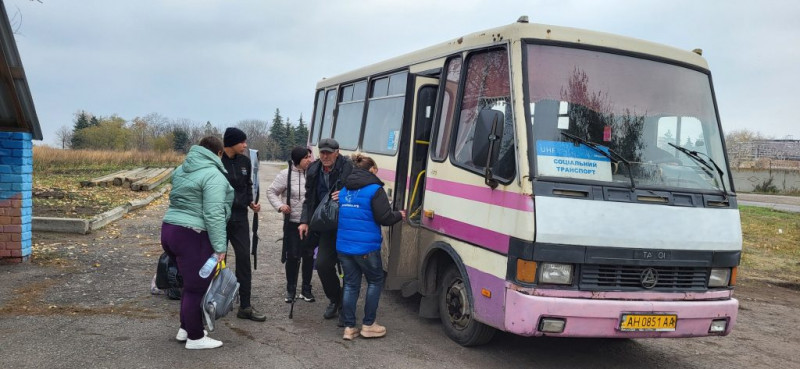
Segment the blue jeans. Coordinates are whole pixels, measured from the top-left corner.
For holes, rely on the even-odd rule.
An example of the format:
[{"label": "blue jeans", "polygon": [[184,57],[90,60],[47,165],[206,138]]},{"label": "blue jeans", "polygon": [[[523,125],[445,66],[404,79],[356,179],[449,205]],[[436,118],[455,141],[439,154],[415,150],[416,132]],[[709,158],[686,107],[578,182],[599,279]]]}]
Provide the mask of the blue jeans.
[{"label": "blue jeans", "polygon": [[355,318],[356,306],[361,288],[362,274],[366,277],[367,283],[367,288],[364,311],[364,318],[362,322],[365,325],[372,325],[376,319],[376,314],[382,289],[384,278],[382,267],[380,250],[363,255],[350,255],[339,253],[338,257],[340,261],[344,274],[344,286],[342,308],[343,323],[347,327],[355,327],[356,317]]}]

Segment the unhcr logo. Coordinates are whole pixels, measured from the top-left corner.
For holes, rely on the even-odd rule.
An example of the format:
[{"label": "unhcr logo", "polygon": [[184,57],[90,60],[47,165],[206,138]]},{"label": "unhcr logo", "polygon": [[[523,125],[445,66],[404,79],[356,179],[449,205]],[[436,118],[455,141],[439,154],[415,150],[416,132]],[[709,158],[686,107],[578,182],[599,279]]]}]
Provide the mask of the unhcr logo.
[{"label": "unhcr logo", "polygon": [[641,274],[640,279],[642,287],[646,289],[652,289],[657,285],[658,281],[658,272],[653,268],[646,268]]}]

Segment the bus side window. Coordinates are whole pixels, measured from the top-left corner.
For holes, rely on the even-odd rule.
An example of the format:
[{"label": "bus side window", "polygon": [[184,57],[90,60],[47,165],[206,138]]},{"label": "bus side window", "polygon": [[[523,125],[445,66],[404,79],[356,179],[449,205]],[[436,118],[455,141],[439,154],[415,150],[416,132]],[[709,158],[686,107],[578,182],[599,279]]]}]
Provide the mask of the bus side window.
[{"label": "bus side window", "polygon": [[339,105],[334,133],[334,137],[339,144],[341,149],[351,150],[355,150],[357,147],[361,129],[366,90],[366,81],[361,81],[354,84],[346,86],[343,88],[339,98]]},{"label": "bus side window", "polygon": [[324,91],[320,89],[317,93],[317,98],[314,118],[312,122],[312,131],[310,141],[310,145],[316,145],[319,138],[319,134],[322,123],[322,116],[324,108]]},{"label": "bus side window", "polygon": [[433,149],[431,155],[433,160],[442,161],[446,158],[450,138],[458,88],[462,68],[462,60],[460,56],[449,59],[446,69],[446,78],[442,93],[442,103],[440,109],[440,115],[435,135],[432,139]]},{"label": "bus side window", "polygon": [[462,99],[460,116],[457,128],[453,162],[483,174],[483,168],[476,165],[472,161],[472,143],[479,111],[483,109],[493,109],[503,112],[505,116],[503,137],[501,137],[499,159],[492,168],[496,171],[495,175],[508,180],[514,175],[515,157],[513,137],[514,133],[513,124],[513,115],[510,110],[510,86],[508,64],[508,55],[505,49],[498,49],[485,52],[472,54],[467,61],[467,70],[465,88]]},{"label": "bus side window", "polygon": [[337,89],[331,89],[326,92],[326,98],[325,107],[322,124],[321,130],[321,134],[320,138],[331,138],[333,121],[334,117],[334,109],[336,105],[337,99]]},{"label": "bus side window", "polygon": [[403,118],[403,110],[405,102],[405,92],[408,74],[405,72],[374,80],[372,86],[361,148],[366,152],[387,155],[395,155],[398,148]]}]

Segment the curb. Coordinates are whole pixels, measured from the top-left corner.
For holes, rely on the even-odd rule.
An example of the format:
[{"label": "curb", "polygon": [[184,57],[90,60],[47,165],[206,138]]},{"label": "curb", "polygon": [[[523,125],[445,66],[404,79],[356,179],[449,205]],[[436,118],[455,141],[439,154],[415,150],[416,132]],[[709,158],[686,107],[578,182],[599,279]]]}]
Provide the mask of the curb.
[{"label": "curb", "polygon": [[144,207],[154,200],[160,197],[171,188],[171,184],[166,184],[162,189],[151,195],[141,200],[133,200],[124,205],[115,208],[101,214],[97,215],[90,219],[63,218],[45,217],[32,217],[32,231],[68,233],[87,234],[94,230],[99,229],[110,223],[119,219],[129,212]]},{"label": "curb", "polygon": [[783,204],[766,203],[762,202],[748,201],[738,201],[738,205],[752,206],[768,208],[779,211],[796,213],[800,213],[800,206],[795,205]]}]

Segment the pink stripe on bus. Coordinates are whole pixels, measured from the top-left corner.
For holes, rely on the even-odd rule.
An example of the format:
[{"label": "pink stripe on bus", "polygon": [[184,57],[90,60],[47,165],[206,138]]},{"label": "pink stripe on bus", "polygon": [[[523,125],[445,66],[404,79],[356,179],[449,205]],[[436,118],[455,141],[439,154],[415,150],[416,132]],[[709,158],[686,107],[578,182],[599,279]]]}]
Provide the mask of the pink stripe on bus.
[{"label": "pink stripe on bus", "polygon": [[438,215],[434,215],[433,219],[423,217],[423,224],[439,232],[444,233],[455,238],[460,239],[503,254],[507,254],[509,246],[510,236],[449,218]]},{"label": "pink stripe on bus", "polygon": [[396,172],[392,170],[385,169],[379,168],[379,170],[377,174],[377,177],[386,183],[391,183],[393,184],[395,182]]},{"label": "pink stripe on bus", "polygon": [[433,178],[428,177],[426,180],[426,189],[431,191],[456,197],[464,198],[476,201],[518,210],[529,212],[533,212],[533,200],[531,196],[509,191],[496,190],[483,186],[475,186],[462,183]]}]

